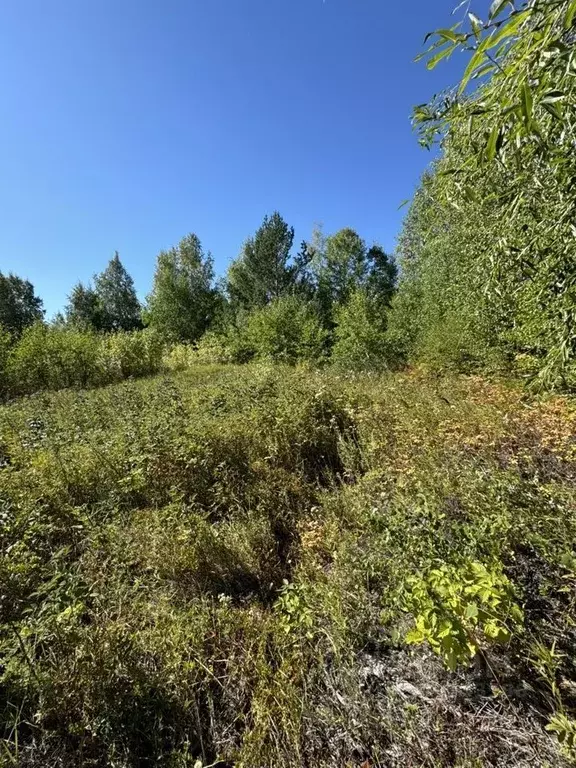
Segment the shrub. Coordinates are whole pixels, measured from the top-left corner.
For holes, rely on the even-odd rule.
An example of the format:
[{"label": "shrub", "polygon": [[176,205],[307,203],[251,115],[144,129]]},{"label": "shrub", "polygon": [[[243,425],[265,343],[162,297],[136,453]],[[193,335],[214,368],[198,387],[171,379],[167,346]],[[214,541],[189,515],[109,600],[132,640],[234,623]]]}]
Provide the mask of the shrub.
[{"label": "shrub", "polygon": [[0,397],[8,386],[7,378],[7,366],[10,348],[11,337],[9,333],[7,332],[0,326]]},{"label": "shrub", "polygon": [[227,334],[214,331],[209,331],[202,336],[197,345],[195,352],[195,358],[197,362],[210,363],[225,363],[232,362],[235,356],[233,353],[234,346],[233,341],[233,332],[232,330]]},{"label": "shrub", "polygon": [[292,364],[298,361],[318,362],[325,356],[328,335],[311,304],[295,296],[286,296],[270,303],[268,306],[249,314],[232,350],[235,357],[243,356],[248,357],[252,350],[255,357]]},{"label": "shrub", "polygon": [[103,337],[101,345],[101,365],[105,372],[106,379],[110,381],[153,374],[159,371],[162,365],[162,361],[164,346],[161,336],[153,329],[147,329],[142,331],[122,332]]},{"label": "shrub", "polygon": [[508,643],[514,631],[520,627],[523,617],[521,609],[514,603],[512,590],[509,580],[499,570],[490,570],[480,562],[470,562],[459,568],[442,563],[424,576],[413,577],[408,580],[409,592],[408,607],[414,613],[415,627],[407,635],[406,642],[412,644],[427,642],[436,654],[440,655],[450,669],[454,670],[459,663],[469,662],[482,648],[482,644],[487,642]]},{"label": "shrub", "polygon": [[193,365],[196,359],[196,349],[190,344],[181,343],[172,345],[166,348],[162,362],[163,368],[173,372],[184,371]]},{"label": "shrub", "polygon": [[124,378],[148,375],[161,370],[163,345],[159,336],[150,330],[102,336],[92,331],[69,328],[55,328],[39,323],[25,330],[18,342],[10,348],[4,337],[0,337],[0,372],[4,364],[4,392],[11,395],[27,394],[47,389],[54,390],[72,387],[91,387],[118,381]]},{"label": "shrub", "polygon": [[46,389],[57,389],[75,386],[83,387],[101,383],[101,372],[99,366],[99,353],[100,339],[95,333],[70,329],[55,329],[38,323],[24,331],[20,339],[11,351],[8,361],[8,379],[11,393],[16,394],[28,393]]},{"label": "shrub", "polygon": [[336,317],[335,342],[332,352],[332,362],[339,367],[358,370],[381,369],[388,367],[394,360],[392,346],[388,343],[386,335],[386,319],[381,310],[364,290],[354,292],[348,302],[337,311]]}]

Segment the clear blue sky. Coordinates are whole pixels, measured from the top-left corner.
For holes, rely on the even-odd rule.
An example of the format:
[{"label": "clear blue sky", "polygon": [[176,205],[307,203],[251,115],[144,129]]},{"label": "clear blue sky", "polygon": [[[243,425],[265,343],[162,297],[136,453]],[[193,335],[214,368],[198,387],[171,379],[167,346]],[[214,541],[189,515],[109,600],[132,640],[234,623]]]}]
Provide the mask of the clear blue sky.
[{"label": "clear blue sky", "polygon": [[453,0],[78,0],[17,0],[3,3],[0,24],[0,271],[13,271],[31,280],[44,301],[48,317],[62,307],[74,282],[101,270],[117,248],[143,299],[150,288],[156,254],[193,230],[213,254],[220,274],[267,213],[277,208],[295,229],[297,242],[308,237],[314,222],[323,222],[327,233],[351,225],[369,242],[376,240],[392,250],[404,211],[396,209],[410,195],[431,156],[419,148],[410,126],[411,107],[454,80],[462,63],[454,60],[432,72],[413,62],[427,30],[452,23]]}]

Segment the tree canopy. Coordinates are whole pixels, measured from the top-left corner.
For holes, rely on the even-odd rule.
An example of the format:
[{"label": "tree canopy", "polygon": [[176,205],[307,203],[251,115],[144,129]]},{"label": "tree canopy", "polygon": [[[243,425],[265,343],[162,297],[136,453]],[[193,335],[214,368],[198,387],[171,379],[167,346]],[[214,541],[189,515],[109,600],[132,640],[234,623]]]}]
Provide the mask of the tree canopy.
[{"label": "tree canopy", "polygon": [[10,273],[6,276],[0,271],[0,327],[12,334],[19,335],[25,328],[42,319],[44,314],[42,299],[35,295],[34,288],[31,282]]},{"label": "tree canopy", "polygon": [[117,251],[109,262],[105,270],[94,278],[94,291],[97,297],[103,330],[112,331],[129,331],[141,327],[141,307],[135,291],[133,280],[121,262]]},{"label": "tree canopy", "polygon": [[249,310],[263,307],[270,302],[286,294],[294,284],[297,276],[297,270],[291,262],[290,255],[294,238],[294,229],[288,225],[277,211],[270,216],[265,216],[262,224],[253,236],[245,242],[241,255],[229,267],[227,279],[227,290],[233,304],[244,309]]},{"label": "tree canopy", "polygon": [[183,341],[196,341],[209,326],[216,308],[216,294],[213,283],[214,279],[213,261],[210,254],[205,254],[199,238],[194,234],[190,234],[181,240],[177,246],[167,251],[162,251],[158,256],[152,291],[149,297],[146,315],[148,324],[158,330],[167,338]]},{"label": "tree canopy", "polygon": [[455,88],[416,108],[415,120],[423,145],[440,142],[441,157],[424,178],[405,223],[399,247],[402,276],[395,314],[410,306],[413,315],[402,320],[412,341],[411,356],[452,357],[454,364],[487,365],[497,361],[522,367],[540,383],[550,387],[566,383],[576,355],[576,261],[574,257],[576,196],[576,163],[574,123],[576,104],[574,25],[576,6],[573,0],[532,0],[520,3],[494,1],[484,16],[464,11],[462,21],[450,30],[437,30],[425,55],[430,68],[459,50],[468,57],[461,81]]}]

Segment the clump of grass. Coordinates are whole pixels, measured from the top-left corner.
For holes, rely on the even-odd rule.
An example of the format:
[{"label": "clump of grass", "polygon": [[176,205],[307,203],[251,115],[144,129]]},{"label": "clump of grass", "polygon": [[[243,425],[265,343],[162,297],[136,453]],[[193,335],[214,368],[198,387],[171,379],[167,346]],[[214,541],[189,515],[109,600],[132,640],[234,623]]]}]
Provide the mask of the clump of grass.
[{"label": "clump of grass", "polygon": [[[269,366],[198,366],[184,372],[83,393],[70,391],[21,399],[0,409],[0,656],[0,742],[6,764],[92,766],[252,766],[557,765],[570,760],[571,724],[576,710],[575,625],[576,456],[572,437],[576,411],[570,398],[528,399],[521,389],[472,377],[432,378],[416,373],[342,375]],[[469,624],[475,637],[452,673],[443,661],[444,638],[457,631],[465,644]],[[471,564],[498,580],[486,601],[479,583],[469,599]],[[433,573],[453,574],[457,589],[444,599],[434,587]],[[420,613],[425,611],[431,635],[407,645]],[[448,616],[456,599],[456,615],[437,631],[433,616]],[[489,641],[495,613],[502,643]]]}]

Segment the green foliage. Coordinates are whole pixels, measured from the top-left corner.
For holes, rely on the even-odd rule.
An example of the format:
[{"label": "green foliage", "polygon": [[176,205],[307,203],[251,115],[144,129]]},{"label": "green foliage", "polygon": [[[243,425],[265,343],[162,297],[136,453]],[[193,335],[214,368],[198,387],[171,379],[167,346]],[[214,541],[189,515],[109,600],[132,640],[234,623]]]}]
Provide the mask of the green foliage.
[{"label": "green foliage", "polygon": [[247,356],[244,350],[252,350],[255,357],[292,364],[298,361],[319,362],[325,354],[327,339],[327,333],[322,326],[312,305],[294,296],[287,296],[272,302],[261,310],[249,314],[240,329],[237,350],[234,356],[240,362],[239,356]]},{"label": "green foliage", "polygon": [[369,272],[367,280],[367,290],[383,311],[388,308],[395,292],[398,273],[398,269],[393,257],[386,253],[382,247],[376,244],[367,251],[367,259],[369,266]]},{"label": "green foliage", "polygon": [[65,309],[65,322],[72,326],[82,329],[95,330],[104,330],[107,324],[104,317],[100,301],[97,293],[90,285],[85,286],[80,282],[74,286],[68,300],[68,304]]},{"label": "green foliage", "polygon": [[355,231],[349,228],[345,228],[334,234],[326,237],[317,235],[313,263],[320,299],[323,305],[331,307],[344,304],[355,290],[363,286],[368,275],[367,249],[365,243]]},{"label": "green foliage", "polygon": [[2,396],[7,386],[6,371],[11,345],[11,337],[9,333],[3,330],[3,329],[0,325],[0,396]]},{"label": "green foliage", "polygon": [[158,372],[162,364],[164,348],[164,343],[159,333],[152,328],[141,331],[134,331],[130,333],[118,333],[110,335],[101,340],[100,355],[102,367],[105,371],[106,380],[111,381],[148,375]]},{"label": "green foliage", "polygon": [[[560,749],[544,730],[545,720],[569,733],[576,669],[573,663],[575,496],[574,483],[576,409],[571,397],[534,398],[513,385],[497,386],[476,377],[426,378],[414,372],[380,375],[346,374],[257,363],[241,366],[187,364],[182,373],[122,382],[102,389],[48,393],[12,401],[0,408],[0,749],[4,762],[25,765],[185,765],[222,763],[250,766],[341,768],[358,756],[375,764],[426,765],[433,754],[439,765],[506,764],[563,765]],[[443,618],[481,647],[489,684],[479,697],[477,675],[465,665],[454,675],[420,643],[405,646],[406,608],[428,615],[432,643]],[[511,631],[510,643],[492,642],[502,629]],[[171,350],[186,358],[189,346]]]},{"label": "green foliage", "polygon": [[[94,292],[97,298],[99,322],[103,330],[110,331],[131,331],[142,327],[141,318],[141,307],[136,295],[133,281],[120,260],[118,252],[117,251],[104,271],[94,277]],[[91,296],[87,297],[91,302]]]},{"label": "green foliage", "polygon": [[477,347],[473,355],[481,365],[491,356],[514,368],[516,359],[531,356],[538,383],[549,387],[570,385],[576,350],[573,241],[574,177],[573,127],[575,106],[573,69],[575,53],[572,43],[570,1],[499,3],[482,19],[470,13],[452,30],[438,30],[427,55],[431,66],[460,49],[469,57],[459,89],[416,108],[415,117],[422,143],[429,146],[438,138],[442,141],[442,158],[424,182],[407,219],[400,248],[403,264],[402,291],[421,298],[424,313],[412,323],[410,353],[415,357],[428,348],[427,336],[453,335],[461,327],[459,348]]},{"label": "green foliage", "polygon": [[38,323],[25,331],[11,352],[7,367],[7,375],[10,393],[19,394],[34,392],[45,389],[57,389],[75,386],[85,386],[101,383],[101,378],[98,358],[100,341],[92,332],[86,331],[49,329],[45,324]]},{"label": "green foliage", "polygon": [[275,607],[279,614],[279,624],[283,632],[290,635],[296,634],[309,640],[313,639],[314,616],[313,611],[307,600],[306,593],[302,586],[285,580]]},{"label": "green foliage", "polygon": [[459,567],[441,564],[424,575],[408,579],[409,594],[407,600],[407,608],[414,614],[415,626],[406,636],[406,642],[410,644],[428,643],[435,653],[439,654],[450,669],[455,670],[458,664],[469,662],[482,648],[484,642],[509,643],[513,633],[521,627],[523,616],[521,609],[516,605],[510,583],[500,571],[490,570],[480,562],[471,562]]},{"label": "green foliage", "polygon": [[27,327],[42,319],[44,312],[42,308],[42,300],[35,295],[33,286],[29,281],[24,280],[13,274],[5,275],[0,271],[0,327],[10,333],[18,335]]},{"label": "green foliage", "polygon": [[191,233],[181,240],[177,247],[161,252],[158,257],[152,292],[148,298],[148,306],[146,312],[146,320],[149,325],[171,341],[194,342],[198,340],[209,326],[216,310],[216,295],[213,285],[214,274],[212,256],[204,253],[199,237]]},{"label": "green foliage", "polygon": [[566,755],[570,758],[576,758],[576,720],[572,719],[561,713],[556,713],[550,720],[545,730],[555,733]]},{"label": "green foliage", "polygon": [[91,387],[118,381],[124,378],[141,376],[159,372],[162,363],[163,345],[157,334],[150,330],[119,333],[104,336],[89,330],[81,330],[72,327],[54,328],[38,323],[24,331],[17,343],[4,351],[4,394],[15,395],[32,393],[45,390],[73,387]]},{"label": "green foliage", "polygon": [[293,244],[294,230],[286,223],[278,212],[274,212],[270,217],[266,216],[253,238],[248,239],[239,258],[230,265],[227,277],[227,291],[234,306],[246,310],[262,308],[271,301],[278,299],[288,292],[294,286],[297,270],[290,262],[290,252]]},{"label": "green foliage", "polygon": [[395,290],[397,268],[393,259],[377,244],[368,249],[365,243],[355,231],[347,227],[332,235],[325,236],[320,228],[315,228],[310,245],[305,244],[310,276],[308,282],[311,286],[325,324],[328,328],[335,323],[339,308],[347,304],[355,292],[365,290],[381,316],[385,314]]},{"label": "green foliage", "polygon": [[380,302],[370,296],[366,290],[359,289],[352,293],[347,303],[337,310],[335,318],[336,325],[334,333],[335,340],[330,359],[337,367],[354,370],[376,370],[386,368],[395,363],[393,350],[386,337],[386,319]]},{"label": "green foliage", "polygon": [[231,326],[224,332],[208,331],[199,341],[195,350],[195,354],[194,363],[202,362],[207,363],[228,363],[232,362],[237,358],[237,362],[243,362],[242,355],[237,348],[238,342],[235,342],[235,328]]}]

